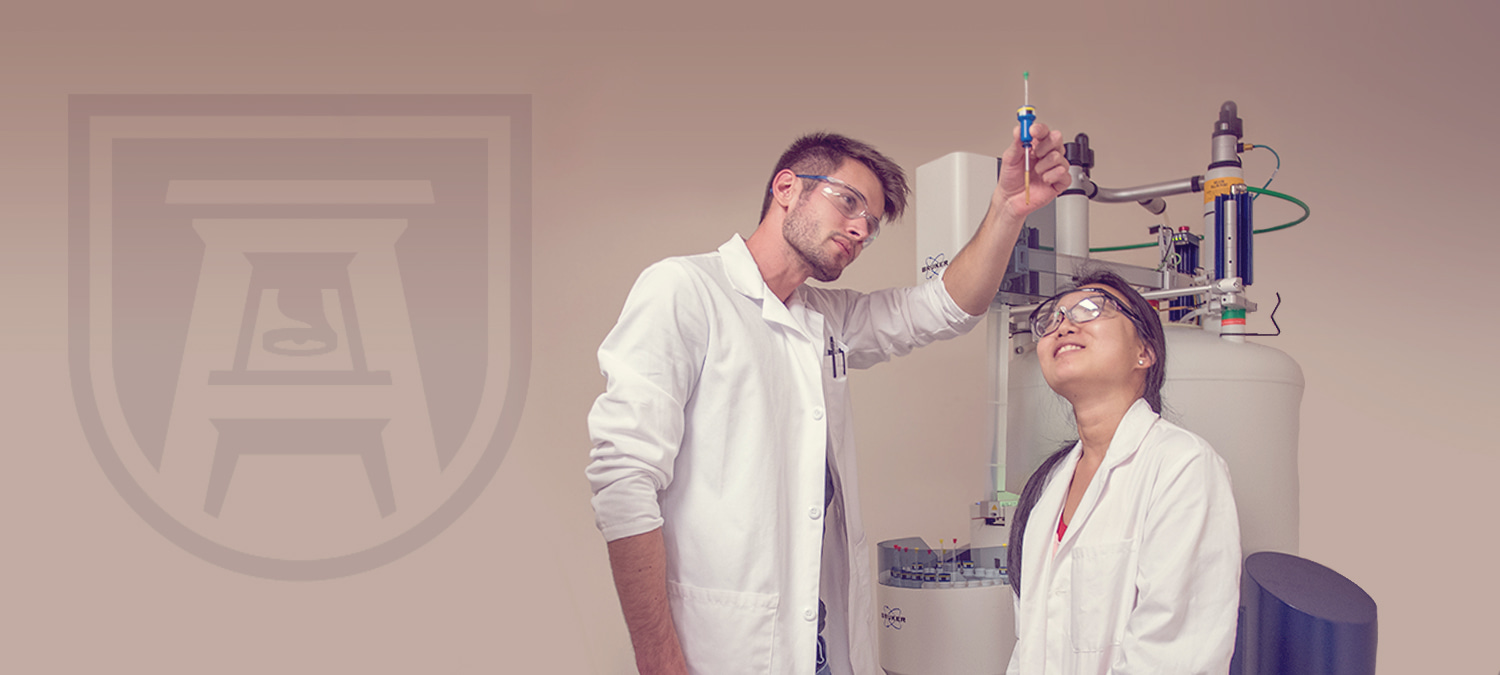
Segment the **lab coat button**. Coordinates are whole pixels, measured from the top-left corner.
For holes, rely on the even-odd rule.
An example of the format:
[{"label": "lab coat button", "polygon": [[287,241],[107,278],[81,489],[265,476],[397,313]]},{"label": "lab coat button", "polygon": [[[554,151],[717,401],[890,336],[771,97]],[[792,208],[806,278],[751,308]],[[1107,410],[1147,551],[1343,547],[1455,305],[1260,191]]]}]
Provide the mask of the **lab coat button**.
[{"label": "lab coat button", "polygon": [[821,515],[821,509],[818,507],[811,507],[809,510],[809,517],[814,520],[819,519]]},{"label": "lab coat button", "polygon": [[824,411],[822,407],[818,407],[813,409],[812,415],[814,420],[822,420],[824,415]]},{"label": "lab coat button", "polygon": [[817,615],[814,609],[810,608],[805,610],[803,615],[805,620],[811,621],[815,620]]}]

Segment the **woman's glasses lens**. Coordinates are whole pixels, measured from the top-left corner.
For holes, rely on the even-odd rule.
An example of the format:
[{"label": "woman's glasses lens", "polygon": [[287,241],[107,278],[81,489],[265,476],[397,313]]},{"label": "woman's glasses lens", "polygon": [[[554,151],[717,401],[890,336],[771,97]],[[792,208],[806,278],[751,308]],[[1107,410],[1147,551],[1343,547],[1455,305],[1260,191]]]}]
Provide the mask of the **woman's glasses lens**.
[{"label": "woman's glasses lens", "polygon": [[1045,337],[1057,329],[1065,316],[1075,324],[1087,323],[1099,317],[1108,301],[1107,296],[1097,295],[1082,298],[1069,307],[1061,306],[1058,299],[1052,299],[1040,306],[1032,321],[1032,331],[1037,338]]}]

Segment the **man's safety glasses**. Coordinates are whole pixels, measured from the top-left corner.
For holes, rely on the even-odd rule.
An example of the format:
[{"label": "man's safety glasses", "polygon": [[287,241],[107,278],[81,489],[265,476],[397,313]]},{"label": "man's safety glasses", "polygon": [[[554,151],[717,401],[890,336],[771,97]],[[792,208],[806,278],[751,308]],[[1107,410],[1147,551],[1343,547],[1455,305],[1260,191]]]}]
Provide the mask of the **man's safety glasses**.
[{"label": "man's safety glasses", "polygon": [[880,219],[870,214],[866,197],[852,186],[839,179],[823,175],[795,174],[799,178],[824,182],[820,192],[847,218],[864,218],[867,223],[867,233],[862,242],[865,247],[871,245],[878,235],[880,228]]}]

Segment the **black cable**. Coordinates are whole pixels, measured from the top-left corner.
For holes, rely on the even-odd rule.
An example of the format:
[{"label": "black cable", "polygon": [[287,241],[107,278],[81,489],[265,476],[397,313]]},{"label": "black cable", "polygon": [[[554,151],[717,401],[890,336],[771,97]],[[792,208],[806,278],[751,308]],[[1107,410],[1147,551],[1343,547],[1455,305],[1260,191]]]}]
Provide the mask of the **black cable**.
[{"label": "black cable", "polygon": [[1275,319],[1275,314],[1281,303],[1281,297],[1278,291],[1276,294],[1277,302],[1270,315],[1270,319],[1275,327],[1276,329],[1276,333],[1269,334],[1263,333],[1243,333],[1238,335],[1251,336],[1258,336],[1275,337],[1280,335],[1282,331]]}]

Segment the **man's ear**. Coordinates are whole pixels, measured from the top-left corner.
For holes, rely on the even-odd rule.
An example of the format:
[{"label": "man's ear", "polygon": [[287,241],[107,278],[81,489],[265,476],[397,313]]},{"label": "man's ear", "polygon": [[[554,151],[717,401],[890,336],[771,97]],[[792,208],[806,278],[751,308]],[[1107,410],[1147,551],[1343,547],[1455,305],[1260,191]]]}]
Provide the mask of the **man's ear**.
[{"label": "man's ear", "polygon": [[783,169],[774,176],[772,182],[772,196],[775,203],[789,210],[798,198],[801,191],[801,180],[797,178],[795,172],[789,169]]}]

